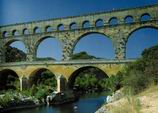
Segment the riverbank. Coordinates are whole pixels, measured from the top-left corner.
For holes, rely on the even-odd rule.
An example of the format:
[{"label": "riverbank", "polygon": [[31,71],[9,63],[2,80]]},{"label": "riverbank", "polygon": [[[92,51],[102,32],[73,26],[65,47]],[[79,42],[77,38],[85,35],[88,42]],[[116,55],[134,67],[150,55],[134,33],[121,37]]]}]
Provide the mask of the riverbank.
[{"label": "riverbank", "polygon": [[0,113],[9,111],[16,110],[31,108],[38,107],[42,105],[59,105],[68,103],[76,101],[80,98],[78,97],[71,91],[56,93],[52,93],[51,97],[49,94],[49,98],[50,96],[52,100],[47,101],[47,98],[43,98],[39,99],[33,96],[30,96],[22,94],[19,92],[13,91],[9,91],[4,94],[1,94],[0,97]]},{"label": "riverbank", "polygon": [[39,106],[43,104],[43,102],[42,104],[39,100],[32,96],[27,96],[18,92],[14,91],[9,91],[4,94],[1,94],[0,97],[0,112],[4,112],[9,111],[16,109],[30,108]]},{"label": "riverbank", "polygon": [[75,102],[72,102],[60,105],[51,105],[49,106],[45,105],[33,108],[25,109],[26,108],[22,109],[12,110],[5,113],[60,113],[58,112],[63,113],[93,113],[105,102],[106,98],[106,96],[102,96],[102,94],[98,94],[94,93],[93,94],[89,94],[84,96],[81,96],[79,100]]},{"label": "riverbank", "polygon": [[54,92],[50,95],[47,96],[46,101],[47,105],[59,105],[68,103],[77,101],[78,99],[79,101],[79,96],[74,94],[73,91],[67,91],[63,92]]},{"label": "riverbank", "polygon": [[0,109],[0,113],[6,113],[10,111],[20,110],[25,109],[29,109],[42,106],[43,105],[45,104],[40,104],[38,105],[21,105],[16,107],[12,107],[3,109]]},{"label": "riverbank", "polygon": [[141,93],[137,95],[133,96],[129,96],[125,97],[113,102],[109,103],[108,103],[104,105],[94,113],[126,113],[124,112],[129,113],[157,113],[158,99],[158,86],[152,86]]}]

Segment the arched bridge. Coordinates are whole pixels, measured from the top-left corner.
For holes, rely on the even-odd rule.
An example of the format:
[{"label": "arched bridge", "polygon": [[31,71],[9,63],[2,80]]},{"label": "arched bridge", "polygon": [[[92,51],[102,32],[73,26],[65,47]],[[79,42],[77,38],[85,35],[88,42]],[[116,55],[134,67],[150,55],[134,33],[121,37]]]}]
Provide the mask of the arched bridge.
[{"label": "arched bridge", "polygon": [[[56,77],[56,79],[60,81],[60,80],[61,75],[65,78],[66,82],[65,82],[66,84],[70,82],[71,82],[71,77],[72,77],[74,73],[83,68],[91,67],[96,68],[100,70],[110,77],[112,75],[114,75],[118,73],[125,65],[126,64],[130,62],[135,61],[135,60],[98,60],[74,60],[70,61],[62,61],[58,62],[44,61],[28,62],[10,63],[5,63],[2,65],[0,65],[0,72],[2,72],[1,74],[3,74],[3,72],[8,71],[8,70],[14,72],[19,78],[21,86],[20,86],[22,90],[23,84],[23,82],[29,81],[29,80],[36,72],[44,69],[48,70],[53,73]],[[60,82],[59,83],[58,85],[60,85]],[[57,89],[60,90],[60,88]]]},{"label": "arched bridge", "polygon": [[[122,66],[128,62],[134,61],[132,60],[126,60],[126,44],[130,35],[135,31],[141,28],[148,27],[158,28],[158,4],[154,5],[128,9],[108,11],[109,12],[102,12],[84,15],[62,18],[53,19],[38,21],[23,23],[16,24],[3,26],[0,27],[0,70],[2,71],[6,69],[12,70],[16,72],[16,74],[20,77],[21,85],[23,77],[29,78],[33,72],[41,68],[46,68],[53,72],[57,76],[62,75],[68,80],[72,73],[76,70],[85,66],[92,66],[97,67],[102,70],[109,75],[114,74],[121,70]],[[115,54],[115,59],[107,61],[108,60],[101,60],[71,61],[69,60],[72,54],[74,47],[79,40],[84,36],[91,33],[99,33],[109,37],[113,43],[113,47]],[[36,61],[37,47],[41,41],[48,37],[51,36],[58,39],[61,43],[62,47],[62,61],[58,62],[48,61],[50,62],[44,61],[38,62]],[[27,49],[27,61],[23,62],[15,63],[5,63],[5,55],[6,47],[14,41],[22,41]],[[101,22],[103,24],[97,24]]]}]

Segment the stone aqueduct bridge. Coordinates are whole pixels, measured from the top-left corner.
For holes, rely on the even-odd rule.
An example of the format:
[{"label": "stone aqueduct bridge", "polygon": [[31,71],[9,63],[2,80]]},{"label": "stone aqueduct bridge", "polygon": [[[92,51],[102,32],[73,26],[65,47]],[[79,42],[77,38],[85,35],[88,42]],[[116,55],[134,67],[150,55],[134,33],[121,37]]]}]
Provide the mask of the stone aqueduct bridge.
[{"label": "stone aqueduct bridge", "polygon": [[[75,78],[78,70],[78,72],[91,68],[96,68],[100,71],[104,73],[109,76],[115,74],[123,68],[126,63],[133,61],[134,60],[108,60],[110,61],[102,60],[78,60],[76,61],[63,61],[59,62],[47,61],[40,62],[42,61],[27,62],[11,63],[6,63],[2,65],[0,65],[0,70],[2,73],[8,70],[13,70],[19,77],[19,78],[21,85],[20,87],[26,87],[22,85],[25,85],[29,79],[29,78],[33,77],[37,72],[44,69],[44,70],[46,69],[50,71],[56,76],[58,87],[58,91],[62,90],[61,89],[60,87],[64,88],[69,87],[68,84],[71,85],[73,84],[74,76]],[[63,84],[61,87],[60,82],[62,82],[63,77],[64,79],[65,83],[64,87]]]},{"label": "stone aqueduct bridge", "polygon": [[[44,68],[48,69],[53,72],[56,76],[63,75],[69,83],[69,78],[71,78],[71,74],[77,70],[86,66],[92,66],[97,67],[103,71],[108,75],[114,74],[121,70],[122,66],[132,60],[126,60],[126,44],[130,35],[135,31],[141,28],[147,27],[158,28],[158,4],[154,5],[129,9],[115,10],[107,12],[103,12],[78,16],[62,18],[53,19],[41,21],[37,21],[17,24],[2,26],[0,28],[0,69],[1,71],[9,69],[14,71],[18,75],[20,79],[21,87],[22,89],[23,78],[29,78],[35,72],[40,69]],[[102,60],[70,61],[69,59],[77,42],[84,36],[91,33],[97,33],[102,34],[108,37],[112,41],[115,54],[115,59],[108,61]],[[39,62],[36,61],[36,52],[37,48],[41,41],[47,38],[49,36],[56,38],[61,42],[63,55],[62,56],[62,62],[55,62],[51,61],[49,62],[45,61]],[[27,61],[18,63],[14,62],[15,63],[5,63],[5,48],[9,45],[15,41],[22,41],[27,49]],[[97,22],[103,22],[103,26],[97,26]],[[60,80],[58,80],[59,84],[57,85],[60,91]],[[133,21],[128,24],[128,18],[129,18]],[[144,22],[142,18],[145,18],[148,17]],[[48,30],[52,27],[53,29],[52,31]],[[113,23],[112,21],[117,21],[117,23]],[[85,26],[88,22],[89,26]]]}]

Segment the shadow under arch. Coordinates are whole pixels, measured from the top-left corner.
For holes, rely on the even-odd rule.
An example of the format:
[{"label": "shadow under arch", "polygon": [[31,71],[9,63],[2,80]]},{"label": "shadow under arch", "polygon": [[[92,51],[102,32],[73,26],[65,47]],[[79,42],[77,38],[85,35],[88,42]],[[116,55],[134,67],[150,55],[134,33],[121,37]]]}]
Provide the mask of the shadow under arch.
[{"label": "shadow under arch", "polygon": [[[71,55],[73,55],[75,50],[76,45],[81,41],[79,40],[85,39],[83,38],[91,37],[93,35],[99,35],[99,38],[102,37],[105,39],[106,39],[106,42],[107,40],[109,44],[110,42],[110,46],[112,47],[110,47],[112,54],[112,58],[116,57],[115,56],[113,45],[112,39],[110,38],[111,37],[101,32],[86,32],[88,33],[81,34],[75,41],[72,46],[71,53]],[[97,37],[96,36],[96,38],[97,38]],[[93,41],[93,38],[92,39]],[[90,45],[90,42],[89,43]],[[99,45],[98,44],[98,46],[99,46]],[[106,51],[105,50],[105,52],[106,52]]]},{"label": "shadow under arch", "polygon": [[13,89],[14,90],[20,88],[20,83],[19,76],[14,70],[8,69],[3,69],[5,70],[1,70],[0,73],[0,90],[4,90]]},{"label": "shadow under arch", "polygon": [[74,71],[71,75],[68,80],[68,88],[71,89],[72,89],[75,83],[75,79],[79,76],[80,73],[84,71],[88,71],[92,70],[95,72],[93,72],[98,80],[101,79],[105,78],[109,78],[109,76],[101,69],[97,67],[93,66],[85,66],[83,67],[82,67]]},{"label": "shadow under arch", "polygon": [[[126,58],[132,58],[134,57],[130,57],[130,51],[132,51],[132,44],[133,46],[133,50],[135,46],[135,50],[139,50],[139,51],[139,55],[141,55],[141,53],[142,53],[144,49],[151,47],[155,45],[158,45],[158,38],[153,38],[158,36],[158,27],[153,25],[147,25],[139,27],[138,27],[132,30],[127,37],[126,44]],[[140,50],[138,49],[141,49],[138,47],[142,47],[142,49]],[[137,36],[141,35],[140,36],[140,37]],[[137,44],[138,42],[139,44],[139,45]],[[156,36],[155,34],[156,32]],[[149,37],[150,36],[152,37]]]},{"label": "shadow under arch", "polygon": [[[44,36],[45,37],[39,38],[39,40],[36,41],[36,43],[35,43],[35,50],[34,50],[34,55],[35,55],[36,60],[39,57],[37,55],[40,44],[44,41],[48,39],[51,39],[51,42],[53,42],[59,46],[57,48],[60,50],[58,51],[59,53],[58,53],[60,57],[60,59],[59,60],[61,60],[62,57],[62,41],[60,41],[59,39],[53,36],[49,36],[49,35],[48,36]],[[55,59],[51,56],[51,58],[53,58],[54,60],[57,60],[57,59]],[[46,45],[48,46],[51,47],[51,45]],[[50,52],[53,52],[53,51],[50,51]],[[45,57],[42,57],[42,58],[45,58]],[[45,50],[48,51],[48,50]],[[53,46],[53,45],[52,45]],[[47,56],[46,57],[47,57]]]},{"label": "shadow under arch", "polygon": [[[32,87],[34,85],[39,85],[41,81],[42,82],[45,82],[44,80],[52,79],[52,82],[55,82],[55,85],[57,85],[56,75],[50,70],[46,68],[39,68],[37,69],[36,69],[32,72],[31,73],[29,77],[29,87]],[[48,84],[42,83],[45,85],[49,85],[49,83]],[[46,82],[50,82],[51,81],[46,81]],[[53,85],[52,87],[54,87]]]}]

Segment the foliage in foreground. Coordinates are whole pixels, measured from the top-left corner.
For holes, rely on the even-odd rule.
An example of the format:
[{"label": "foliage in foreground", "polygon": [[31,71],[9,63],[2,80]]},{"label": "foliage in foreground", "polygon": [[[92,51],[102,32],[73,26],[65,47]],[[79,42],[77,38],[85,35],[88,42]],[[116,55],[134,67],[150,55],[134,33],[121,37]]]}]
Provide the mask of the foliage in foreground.
[{"label": "foliage in foreground", "polygon": [[23,105],[33,105],[38,104],[38,100],[33,97],[29,96],[27,96],[16,91],[12,90],[8,90],[7,92],[4,93],[6,94],[0,95],[0,106],[3,108],[17,107]]},{"label": "foliage in foreground", "polygon": [[75,85],[74,85],[77,89],[77,91],[82,91],[83,93],[88,91],[91,92],[97,92],[106,91],[106,94],[113,94],[111,93],[119,89],[121,89],[119,88],[123,86],[121,86],[122,76],[121,74],[118,74],[118,76],[112,75],[111,77],[107,78],[107,77],[99,79],[95,76],[99,76],[91,73],[89,73],[91,74],[85,73],[83,74],[82,72],[83,75],[78,76],[75,81]]},{"label": "foliage in foreground", "polygon": [[123,86],[126,88],[124,89],[130,90],[128,89],[132,90],[133,94],[135,94],[139,93],[152,84],[153,84],[157,85],[158,83],[158,52],[158,46],[155,46],[148,49],[145,49],[142,54],[142,57],[135,62],[128,65],[128,66],[123,74],[124,75],[123,80]]},{"label": "foliage in foreground", "polygon": [[55,75],[50,72],[51,71],[45,70],[47,71],[44,71],[38,75],[36,75],[32,78],[31,83],[32,81],[32,87],[30,88],[28,93],[30,93],[30,95],[34,96],[40,100],[41,100],[51,93],[56,89],[57,84],[56,80]]}]

